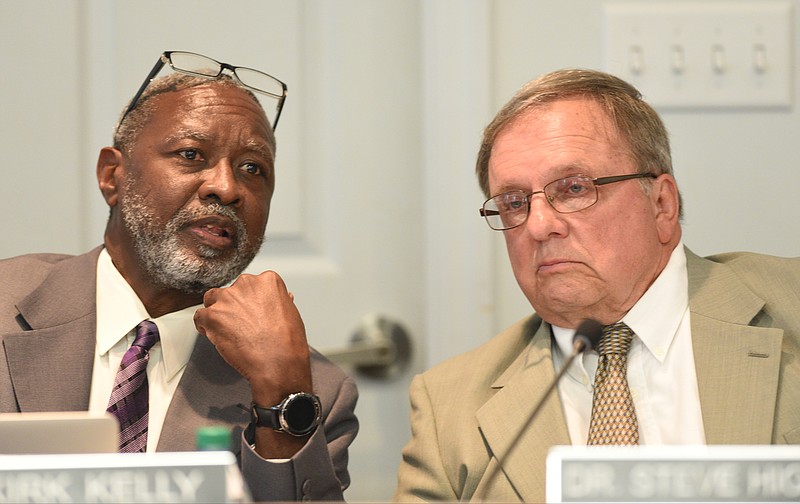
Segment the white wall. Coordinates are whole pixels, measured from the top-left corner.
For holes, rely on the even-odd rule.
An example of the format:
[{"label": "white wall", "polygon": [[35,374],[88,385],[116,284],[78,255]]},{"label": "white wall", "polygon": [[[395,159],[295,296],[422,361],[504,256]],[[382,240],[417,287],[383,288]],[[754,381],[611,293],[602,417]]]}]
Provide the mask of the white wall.
[{"label": "white wall", "polygon": [[79,13],[73,2],[2,1],[0,5],[0,52],[4,68],[0,77],[0,162],[0,197],[5,209],[1,218],[4,237],[0,244],[0,256],[4,257],[30,251],[59,251],[76,252],[86,248],[86,239],[78,220],[89,196],[84,191],[82,174],[86,169],[82,138],[81,124],[84,105],[80,99],[81,75],[75,70],[81,67],[80,55],[77,50],[80,30]]}]

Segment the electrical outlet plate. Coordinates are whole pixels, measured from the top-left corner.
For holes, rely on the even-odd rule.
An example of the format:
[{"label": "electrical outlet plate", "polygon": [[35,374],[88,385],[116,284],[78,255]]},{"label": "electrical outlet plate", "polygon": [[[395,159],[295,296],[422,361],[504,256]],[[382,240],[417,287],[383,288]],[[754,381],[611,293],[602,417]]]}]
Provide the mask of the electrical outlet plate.
[{"label": "electrical outlet plate", "polygon": [[792,103],[792,65],[793,15],[791,3],[785,0],[774,1],[688,2],[610,2],[604,5],[605,47],[605,70],[635,85],[651,105],[662,108],[779,107],[790,107]]}]

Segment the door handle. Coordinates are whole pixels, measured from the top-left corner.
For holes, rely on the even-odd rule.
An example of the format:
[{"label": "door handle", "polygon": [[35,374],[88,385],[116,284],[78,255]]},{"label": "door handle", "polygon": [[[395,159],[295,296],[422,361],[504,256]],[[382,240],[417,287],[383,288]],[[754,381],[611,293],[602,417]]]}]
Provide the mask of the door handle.
[{"label": "door handle", "polygon": [[322,354],[335,363],[342,366],[350,366],[358,373],[371,378],[384,379],[389,379],[401,374],[408,366],[411,360],[412,350],[411,339],[407,331],[401,324],[382,315],[372,314],[364,317],[352,335],[348,346],[339,348],[319,349]]}]

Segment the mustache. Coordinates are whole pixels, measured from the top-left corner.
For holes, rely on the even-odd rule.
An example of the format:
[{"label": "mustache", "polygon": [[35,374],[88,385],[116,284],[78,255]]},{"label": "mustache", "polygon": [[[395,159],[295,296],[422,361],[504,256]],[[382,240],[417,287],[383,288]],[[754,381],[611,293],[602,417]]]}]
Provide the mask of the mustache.
[{"label": "mustache", "polygon": [[225,217],[231,220],[235,229],[235,233],[232,237],[236,243],[247,241],[247,229],[243,222],[233,208],[215,202],[204,204],[198,207],[180,209],[169,221],[167,228],[177,230],[187,226],[197,219],[211,215],[217,215]]}]

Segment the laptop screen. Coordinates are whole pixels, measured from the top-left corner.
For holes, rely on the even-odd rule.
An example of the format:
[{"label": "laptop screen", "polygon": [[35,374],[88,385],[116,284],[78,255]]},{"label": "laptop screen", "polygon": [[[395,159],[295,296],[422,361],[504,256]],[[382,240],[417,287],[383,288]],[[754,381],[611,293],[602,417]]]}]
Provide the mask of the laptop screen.
[{"label": "laptop screen", "polygon": [[118,451],[119,425],[115,417],[107,413],[100,415],[83,412],[27,412],[23,413],[0,413],[0,454],[72,454],[95,453],[112,453]]}]

